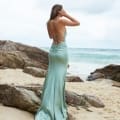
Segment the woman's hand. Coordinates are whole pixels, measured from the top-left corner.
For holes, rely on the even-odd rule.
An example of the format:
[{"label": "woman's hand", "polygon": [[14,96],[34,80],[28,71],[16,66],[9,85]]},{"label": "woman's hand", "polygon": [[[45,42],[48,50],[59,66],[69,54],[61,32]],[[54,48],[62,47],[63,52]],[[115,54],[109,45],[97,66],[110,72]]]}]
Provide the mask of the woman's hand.
[{"label": "woman's hand", "polygon": [[62,9],[62,10],[59,11],[59,14],[62,16],[66,16],[67,15],[66,11]]},{"label": "woman's hand", "polygon": [[[62,16],[66,17],[67,19],[64,19],[62,21],[63,24],[67,26],[77,26],[80,25],[80,22],[68,14],[68,13],[66,13],[66,11],[63,9],[59,11],[59,13]],[[68,20],[67,20],[68,19]]]}]

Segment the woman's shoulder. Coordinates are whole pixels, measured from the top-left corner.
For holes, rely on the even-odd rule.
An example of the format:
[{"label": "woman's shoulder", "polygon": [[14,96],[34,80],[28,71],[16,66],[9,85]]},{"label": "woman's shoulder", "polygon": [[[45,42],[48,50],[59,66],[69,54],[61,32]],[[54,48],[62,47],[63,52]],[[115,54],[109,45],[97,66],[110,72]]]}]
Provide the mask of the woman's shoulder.
[{"label": "woman's shoulder", "polygon": [[65,23],[66,19],[64,18],[59,18],[58,21],[59,23],[65,25]]},{"label": "woman's shoulder", "polygon": [[48,26],[50,24],[54,21],[52,20],[48,20],[47,23]]},{"label": "woman's shoulder", "polygon": [[60,26],[58,27],[62,26],[66,26],[64,24],[64,19],[60,18],[58,19],[50,20],[47,22],[47,26],[51,27],[56,26]]},{"label": "woman's shoulder", "polygon": [[47,27],[51,27],[53,24],[53,20],[49,20],[48,22],[47,20]]}]

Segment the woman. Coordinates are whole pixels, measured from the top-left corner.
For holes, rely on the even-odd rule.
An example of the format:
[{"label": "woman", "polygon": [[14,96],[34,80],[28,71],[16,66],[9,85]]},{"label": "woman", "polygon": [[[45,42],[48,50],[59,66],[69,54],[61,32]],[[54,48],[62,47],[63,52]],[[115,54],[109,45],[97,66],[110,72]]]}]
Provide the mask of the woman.
[{"label": "woman", "polygon": [[[67,120],[68,117],[67,112],[67,107],[65,99],[65,78],[67,70],[68,63],[68,59],[67,48],[65,39],[66,33],[66,26],[76,26],[80,24],[79,21],[78,21],[72,17],[63,10],[62,5],[57,4],[55,5],[54,5],[51,11],[51,13],[49,21],[47,23],[47,28],[49,36],[53,41],[52,45],[50,49],[49,56],[49,63],[48,70],[43,87],[42,98],[41,106],[40,107],[37,112],[35,116],[35,120]],[[68,19],[65,19],[66,18]]]}]

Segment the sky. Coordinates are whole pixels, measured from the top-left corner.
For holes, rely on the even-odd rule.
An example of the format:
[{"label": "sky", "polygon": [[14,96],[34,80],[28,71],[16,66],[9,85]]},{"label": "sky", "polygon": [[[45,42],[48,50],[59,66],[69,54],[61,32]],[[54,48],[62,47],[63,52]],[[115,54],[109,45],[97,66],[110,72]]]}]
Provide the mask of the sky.
[{"label": "sky", "polygon": [[49,18],[51,9],[54,4],[62,4],[64,8],[70,15],[74,17],[78,20],[80,21],[80,26],[71,27],[67,27],[67,34],[66,41],[68,45],[68,47],[83,48],[103,48],[120,49],[120,0],[78,0],[74,1],[66,0],[0,0],[0,40],[10,40],[34,46],[41,47],[50,47],[53,40],[49,39],[46,27],[46,23]]}]

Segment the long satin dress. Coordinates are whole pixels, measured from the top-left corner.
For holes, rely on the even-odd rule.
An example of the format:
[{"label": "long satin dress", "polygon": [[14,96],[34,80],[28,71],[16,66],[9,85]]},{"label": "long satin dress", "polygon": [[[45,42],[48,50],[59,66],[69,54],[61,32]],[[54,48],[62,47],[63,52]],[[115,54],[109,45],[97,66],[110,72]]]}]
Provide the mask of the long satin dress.
[{"label": "long satin dress", "polygon": [[42,100],[41,104],[36,114],[35,115],[35,120],[67,120],[68,118],[67,110],[67,106],[65,98],[65,78],[67,70],[68,60],[68,55],[66,42],[65,40],[57,44],[52,43],[49,53],[49,60],[48,71],[43,85]]}]

